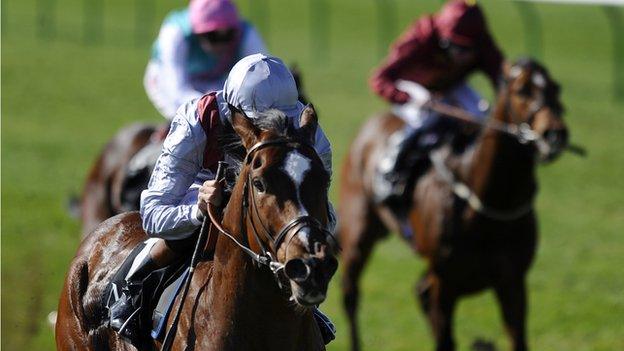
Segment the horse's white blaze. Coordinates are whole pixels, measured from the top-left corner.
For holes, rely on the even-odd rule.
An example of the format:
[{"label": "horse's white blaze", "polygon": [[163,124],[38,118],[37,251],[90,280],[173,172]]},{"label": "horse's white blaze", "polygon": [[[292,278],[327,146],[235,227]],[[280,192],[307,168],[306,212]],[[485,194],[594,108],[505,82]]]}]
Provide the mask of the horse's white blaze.
[{"label": "horse's white blaze", "polygon": [[297,201],[297,205],[302,215],[307,215],[308,213],[305,209],[302,203],[300,196],[300,188],[303,181],[307,173],[311,168],[311,160],[307,158],[297,151],[291,151],[285,159],[282,169],[292,180],[295,185]]},{"label": "horse's white blaze", "polygon": [[532,82],[540,88],[544,88],[546,84],[546,80],[544,76],[540,73],[534,73],[532,77]]}]

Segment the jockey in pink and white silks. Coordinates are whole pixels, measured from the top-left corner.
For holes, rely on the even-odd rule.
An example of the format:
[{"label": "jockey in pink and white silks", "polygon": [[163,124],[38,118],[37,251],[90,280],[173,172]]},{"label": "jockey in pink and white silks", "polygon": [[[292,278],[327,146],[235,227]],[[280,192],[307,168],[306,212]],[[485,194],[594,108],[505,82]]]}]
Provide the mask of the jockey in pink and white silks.
[{"label": "jockey in pink and white silks", "polygon": [[241,19],[235,6],[230,0],[192,0],[188,8],[171,12],[164,21],[152,49],[152,54],[145,73],[144,84],[148,97],[160,113],[169,120],[173,119],[178,108],[187,101],[200,97],[207,92],[221,89],[229,71],[237,61],[246,56],[257,53],[267,53],[266,46],[256,29],[249,23]]},{"label": "jockey in pink and white silks", "polygon": [[[221,186],[214,178],[218,161],[223,160],[225,156],[216,140],[223,134],[224,126],[230,125],[231,113],[228,104],[242,110],[250,119],[262,119],[266,111],[273,109],[282,111],[295,128],[299,127],[300,117],[305,107],[298,99],[298,93],[293,76],[280,59],[260,54],[255,54],[243,58],[232,68],[222,89],[202,96],[185,103],[177,110],[149,183],[148,189],[142,192],[140,211],[144,229],[151,238],[137,247],[122,266],[131,266],[120,287],[113,282],[114,295],[120,297],[110,307],[110,326],[122,335],[132,335],[139,321],[133,321],[139,308],[138,303],[143,281],[154,270],[168,265],[176,259],[189,254],[189,249],[194,243],[208,202],[218,204],[220,200]],[[331,145],[319,125],[316,131],[314,147],[327,170],[331,175]],[[335,330],[332,323],[316,308],[314,313],[326,343],[333,339]],[[328,203],[329,224],[327,229],[333,232],[335,228],[336,218],[332,205]]]}]

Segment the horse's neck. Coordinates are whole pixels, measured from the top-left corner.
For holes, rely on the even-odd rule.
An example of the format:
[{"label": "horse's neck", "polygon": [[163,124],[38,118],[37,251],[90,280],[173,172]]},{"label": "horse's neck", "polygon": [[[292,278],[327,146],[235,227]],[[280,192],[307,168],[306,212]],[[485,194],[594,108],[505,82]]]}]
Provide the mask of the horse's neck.
[{"label": "horse's neck", "polygon": [[[512,136],[490,128],[484,131],[475,145],[474,153],[470,157],[467,170],[467,177],[469,185],[486,205],[503,210],[521,206],[531,201],[536,189],[534,170],[535,166],[533,151],[526,145],[521,144]],[[494,110],[492,118],[501,122],[509,123],[510,118],[507,111],[505,97],[500,96]]]},{"label": "horse's neck", "polygon": [[[220,336],[223,347],[228,349],[233,342],[240,347],[248,343],[270,343],[276,340],[284,340],[290,337],[295,338],[308,328],[310,317],[308,313],[302,313],[294,308],[281,293],[273,276],[267,268],[257,266],[247,254],[224,235],[220,235],[217,242],[211,282],[204,301],[212,321],[210,334]],[[224,226],[244,245],[247,241],[240,233],[245,233],[245,228],[241,228],[240,217],[240,196],[233,196],[223,219]]]}]

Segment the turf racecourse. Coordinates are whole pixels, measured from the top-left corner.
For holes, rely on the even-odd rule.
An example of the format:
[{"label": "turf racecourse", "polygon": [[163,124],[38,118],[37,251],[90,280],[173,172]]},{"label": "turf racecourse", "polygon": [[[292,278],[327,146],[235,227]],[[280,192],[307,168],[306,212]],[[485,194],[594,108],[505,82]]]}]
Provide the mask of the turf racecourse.
[{"label": "turf racecourse", "polygon": [[[2,349],[7,350],[54,350],[53,333],[44,318],[56,305],[66,269],[78,244],[79,224],[68,217],[63,204],[70,192],[79,190],[88,168],[99,150],[117,129],[135,120],[161,121],[142,90],[142,76],[150,45],[134,45],[134,1],[105,0],[104,31],[100,43],[84,44],[82,29],[83,0],[58,0],[56,39],[37,38],[35,29],[35,0],[3,1],[2,48]],[[529,278],[530,296],[529,341],[534,350],[624,350],[624,277],[622,270],[624,251],[624,150],[622,139],[624,105],[612,103],[611,39],[602,9],[592,6],[538,5],[545,33],[543,61],[563,86],[563,98],[573,139],[586,145],[591,155],[584,160],[568,155],[552,165],[539,168],[540,192],[537,202],[541,233],[538,256]],[[333,142],[336,180],[349,142],[367,116],[385,106],[369,92],[365,83],[371,68],[379,62],[374,1],[348,0],[330,1],[328,52],[314,54],[309,35],[311,24],[308,1],[270,0],[269,23],[264,29],[272,52],[290,62],[298,62],[303,71],[307,89],[319,111],[322,124]],[[424,265],[395,237],[381,244],[364,276],[361,316],[363,342],[366,350],[428,350],[433,347],[427,326],[414,301],[413,286]],[[462,301],[457,314],[456,332],[459,349],[467,350],[475,337],[493,340],[500,349],[508,346],[492,294],[486,293]],[[494,35],[508,56],[515,57],[524,53],[520,18],[509,1],[483,1]],[[335,319],[340,334],[329,350],[347,350],[347,329],[341,307],[337,275],[323,309]],[[437,9],[438,1],[398,1],[397,32],[419,14]],[[169,7],[184,5],[184,1],[158,2],[155,18],[162,18]],[[473,84],[491,96],[483,77],[476,78]],[[250,15],[249,2],[240,0],[242,12]],[[158,25],[157,20],[147,30],[155,35]]]}]

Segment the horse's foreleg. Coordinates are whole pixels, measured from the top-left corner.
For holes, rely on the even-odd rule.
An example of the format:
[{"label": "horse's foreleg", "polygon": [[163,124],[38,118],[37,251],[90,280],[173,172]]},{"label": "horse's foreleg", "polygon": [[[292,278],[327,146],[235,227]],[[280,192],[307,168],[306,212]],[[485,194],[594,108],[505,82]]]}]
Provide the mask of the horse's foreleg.
[{"label": "horse's foreleg", "polygon": [[[341,265],[343,270],[342,280],[343,302],[349,321],[351,341],[351,350],[355,351],[360,349],[360,343],[358,331],[357,316],[357,312],[359,297],[359,279],[363,268],[369,256],[376,241],[388,232],[379,221],[372,213],[371,216],[364,216],[358,221],[351,221],[349,226],[342,225],[340,234],[341,244],[343,248]],[[346,218],[342,217],[343,223]]]},{"label": "horse's foreleg", "polygon": [[524,277],[522,277],[512,282],[506,282],[495,287],[496,295],[501,307],[501,311],[507,332],[512,341],[513,351],[522,351],[527,350],[525,324],[526,326],[526,289]]},{"label": "horse's foreleg", "polygon": [[416,287],[418,296],[423,310],[427,316],[436,342],[436,351],[450,351],[455,350],[455,346],[452,327],[453,317],[457,296],[447,287],[437,277],[429,273],[424,276]]}]

